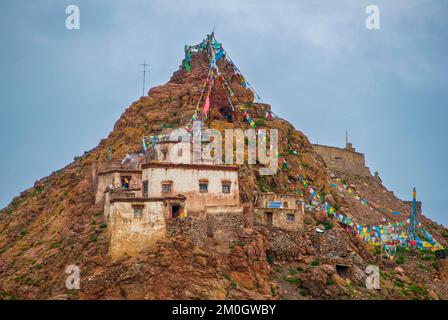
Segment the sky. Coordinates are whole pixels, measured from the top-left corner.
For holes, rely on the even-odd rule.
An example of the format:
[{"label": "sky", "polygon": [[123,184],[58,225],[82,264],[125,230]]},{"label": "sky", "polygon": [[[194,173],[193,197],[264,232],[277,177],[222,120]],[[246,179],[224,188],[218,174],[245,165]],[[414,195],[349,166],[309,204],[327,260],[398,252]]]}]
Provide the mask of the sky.
[{"label": "sky", "polygon": [[[448,192],[448,135],[445,130],[448,117],[448,0],[374,0],[240,1],[102,0],[2,0],[0,4],[0,147],[3,155],[0,159],[0,208],[4,206],[39,179],[67,165],[76,156],[95,147],[112,129],[115,122],[128,106],[142,95],[142,64],[144,60],[150,64],[149,87],[166,83],[182,62],[184,44],[198,44],[215,26],[215,35],[263,100],[271,105],[276,114],[288,120],[314,143],[344,147],[346,130],[356,150],[366,155],[366,162],[372,173],[378,171],[385,186],[400,198],[410,200],[412,188],[416,187],[425,215],[448,226],[448,211],[445,203]],[[366,7],[372,4],[380,9],[380,30],[369,30],[365,27]],[[68,30],[65,26],[67,5],[77,5],[80,10],[80,30]]]}]

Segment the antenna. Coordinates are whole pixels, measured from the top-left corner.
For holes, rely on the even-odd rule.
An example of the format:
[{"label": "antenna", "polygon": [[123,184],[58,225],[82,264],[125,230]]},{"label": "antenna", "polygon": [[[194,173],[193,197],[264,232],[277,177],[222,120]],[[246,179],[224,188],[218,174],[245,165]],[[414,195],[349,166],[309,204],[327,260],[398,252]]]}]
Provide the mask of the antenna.
[{"label": "antenna", "polygon": [[144,63],[139,65],[143,66],[143,87],[142,96],[145,96],[145,89],[146,77],[146,73],[148,73],[148,79],[149,77],[149,68],[147,71],[146,67],[150,68],[149,67],[149,64],[146,64],[146,60],[144,60]]}]

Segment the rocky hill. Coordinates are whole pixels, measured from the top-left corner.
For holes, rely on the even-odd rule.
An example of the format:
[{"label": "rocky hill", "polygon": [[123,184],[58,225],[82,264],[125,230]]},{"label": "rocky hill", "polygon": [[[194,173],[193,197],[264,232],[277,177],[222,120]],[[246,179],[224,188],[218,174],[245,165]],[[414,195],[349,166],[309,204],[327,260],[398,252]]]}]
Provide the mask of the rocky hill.
[{"label": "rocky hill", "polygon": [[[294,232],[260,226],[238,229],[238,241],[227,242],[209,238],[197,246],[187,231],[199,222],[189,218],[177,222],[166,239],[137,256],[112,261],[108,254],[107,222],[103,219],[102,208],[94,206],[93,170],[98,163],[107,159],[120,160],[129,152],[141,152],[143,135],[162,134],[187,124],[194,113],[209,66],[208,55],[198,51],[189,57],[189,73],[183,64],[166,84],[151,89],[148,95],[131,104],[116,123],[112,132],[93,149],[78,157],[69,165],[36,182],[33,187],[23,192],[0,212],[0,298],[7,299],[279,299],[401,299],[406,298],[435,299],[448,297],[446,260],[437,260],[432,252],[400,252],[394,262],[382,257],[380,252],[349,232],[333,219],[310,210],[306,213],[304,230]],[[248,128],[244,112],[230,111],[228,98],[234,106],[245,106],[258,128],[275,128],[279,130],[279,152],[283,171],[273,176],[259,176],[256,165],[241,165],[239,176],[241,202],[252,202],[254,191],[303,194],[307,199],[307,188],[296,179],[304,176],[334,207],[343,208],[362,223],[380,224],[385,217],[393,222],[401,218],[363,206],[334,185],[349,184],[371,201],[409,213],[411,207],[395,197],[375,178],[347,175],[333,183],[322,158],[314,150],[306,136],[287,121],[276,117],[266,117],[272,106],[254,101],[254,93],[242,84],[241,77],[230,60],[222,59],[217,62],[223,78],[233,91],[233,96],[229,97],[224,86],[214,85],[210,94],[210,114],[205,125],[222,131],[227,128]],[[382,290],[365,289],[365,268],[371,264],[380,264]],[[79,265],[81,272],[81,290],[67,290],[65,286],[66,268],[70,264]],[[421,220],[440,244],[446,245],[447,229],[422,216]],[[316,226],[323,225],[324,233],[316,233]]]}]

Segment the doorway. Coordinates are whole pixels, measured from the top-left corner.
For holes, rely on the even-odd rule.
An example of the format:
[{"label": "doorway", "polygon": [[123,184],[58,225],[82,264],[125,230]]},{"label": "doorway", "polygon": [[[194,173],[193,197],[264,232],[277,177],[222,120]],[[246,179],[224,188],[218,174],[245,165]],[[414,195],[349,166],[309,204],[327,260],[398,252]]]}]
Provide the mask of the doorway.
[{"label": "doorway", "polygon": [[265,212],[265,221],[267,225],[272,226],[273,224],[273,213],[271,212]]},{"label": "doorway", "polygon": [[180,215],[180,206],[178,205],[173,205],[171,211],[171,218],[175,219],[179,217]]}]

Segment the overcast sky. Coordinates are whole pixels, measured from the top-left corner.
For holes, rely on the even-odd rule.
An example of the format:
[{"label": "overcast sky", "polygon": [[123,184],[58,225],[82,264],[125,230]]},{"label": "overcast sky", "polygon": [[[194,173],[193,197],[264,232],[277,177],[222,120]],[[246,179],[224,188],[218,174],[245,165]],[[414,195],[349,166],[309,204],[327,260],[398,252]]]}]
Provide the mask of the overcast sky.
[{"label": "overcast sky", "polygon": [[[215,25],[215,35],[266,103],[270,103],[277,114],[289,120],[314,142],[343,147],[346,129],[356,149],[364,154],[372,173],[378,170],[385,185],[403,199],[410,199],[412,187],[416,187],[426,215],[448,226],[447,198],[448,190],[448,148],[446,128],[448,112],[448,1],[442,0],[258,1],[185,1],[37,0],[33,1],[1,0],[0,5],[0,128],[2,156],[0,160],[0,207],[6,206],[14,196],[33,185],[34,181],[68,164],[74,157],[96,146],[100,139],[106,137],[124,109],[141,96],[142,82],[141,64],[145,58],[151,66],[149,86],[164,84],[181,63],[184,44],[198,44]],[[81,30],[67,30],[65,8],[71,4],[79,5],[81,15]],[[369,3],[380,7],[380,30],[365,29],[366,7]]]}]

